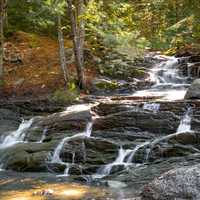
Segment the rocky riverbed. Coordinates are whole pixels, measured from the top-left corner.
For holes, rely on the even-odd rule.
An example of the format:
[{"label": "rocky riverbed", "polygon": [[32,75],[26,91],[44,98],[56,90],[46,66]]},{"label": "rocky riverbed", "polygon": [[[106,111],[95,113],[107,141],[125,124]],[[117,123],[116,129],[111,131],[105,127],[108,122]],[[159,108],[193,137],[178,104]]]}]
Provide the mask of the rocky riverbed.
[{"label": "rocky riverbed", "polygon": [[[164,88],[168,88],[168,92],[173,90],[182,88],[186,92],[192,79],[179,74],[182,63],[173,58],[169,66],[171,74],[166,71],[166,65],[157,67],[160,71],[156,71],[155,76],[156,85],[151,87],[147,96],[137,96],[137,93],[129,96],[109,96],[105,97],[89,96],[85,97],[82,104],[67,107],[57,106],[45,103],[41,104],[26,102],[19,102],[13,105],[9,103],[3,105],[0,109],[1,116],[0,123],[0,165],[3,171],[0,172],[0,194],[4,200],[13,199],[12,193],[17,190],[18,198],[35,199],[142,199],[199,199],[199,178],[200,144],[200,117],[199,112],[200,101],[196,99],[166,100],[168,93],[164,93],[160,96],[158,92]],[[166,63],[170,58],[163,57],[158,63]],[[74,195],[66,197],[72,193]]]}]

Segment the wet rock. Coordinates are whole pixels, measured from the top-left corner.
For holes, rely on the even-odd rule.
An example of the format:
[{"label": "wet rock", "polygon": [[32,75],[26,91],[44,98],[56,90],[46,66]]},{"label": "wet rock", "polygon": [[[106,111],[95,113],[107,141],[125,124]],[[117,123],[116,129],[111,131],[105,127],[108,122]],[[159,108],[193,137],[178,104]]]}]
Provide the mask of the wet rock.
[{"label": "wet rock", "polygon": [[177,116],[170,112],[160,112],[156,113],[144,111],[139,111],[131,110],[129,111],[125,111],[109,115],[104,117],[98,118],[95,121],[93,126],[93,130],[100,130],[104,131],[106,130],[110,130],[114,128],[122,128],[126,129],[137,128],[141,129],[143,131],[147,131],[152,132],[158,134],[169,134],[173,132],[176,132],[176,130],[179,124],[180,119]]},{"label": "wet rock", "polygon": [[112,188],[117,188],[117,189],[126,187],[127,185],[125,183],[118,181],[111,181],[111,180],[107,182],[108,186]]},{"label": "wet rock", "polygon": [[198,63],[189,63],[187,67],[188,74],[185,75],[188,75],[191,77],[194,77],[199,78],[200,76],[200,62],[196,62]]},{"label": "wet rock", "polygon": [[92,93],[100,95],[105,94],[115,94],[130,93],[134,92],[136,88],[136,86],[132,83],[122,80],[121,81],[117,80],[112,80],[108,78],[104,77],[102,78],[97,78],[93,80],[92,84],[92,88],[90,89]]},{"label": "wet rock", "polygon": [[200,79],[196,79],[192,84],[188,90],[185,96],[185,99],[200,99]]},{"label": "wet rock", "polygon": [[36,143],[20,143],[22,144],[17,144],[11,147],[5,149],[1,149],[0,153],[1,157],[0,159],[3,164],[3,167],[7,169],[11,169],[15,171],[47,171],[46,162],[47,158],[51,150],[52,152],[55,146],[55,143],[48,143],[44,144]]},{"label": "wet rock", "polygon": [[16,97],[8,99],[1,99],[0,102],[0,108],[12,110],[13,112],[20,113],[20,115],[27,116],[33,116],[33,115],[37,116],[41,114],[43,115],[44,113],[47,114],[58,112],[61,112],[66,105],[67,104],[60,104],[52,102],[48,96],[43,96],[45,97],[38,98],[28,97],[18,98]]},{"label": "wet rock", "polygon": [[131,143],[136,140],[146,140],[154,138],[154,134],[150,133],[151,132],[147,132],[141,131],[142,130],[136,128],[134,131],[133,127],[130,131],[118,128],[117,129],[113,129],[108,131],[96,130],[98,131],[93,131],[92,136],[97,137],[98,137],[111,140],[120,143]]},{"label": "wet rock", "polygon": [[77,138],[70,141],[65,144],[61,153],[61,158],[64,162],[69,163],[81,164],[90,165],[101,165],[109,163],[115,160],[118,150],[118,146],[114,143],[104,139],[96,138],[85,138],[87,139],[81,138]]},{"label": "wet rock", "polygon": [[185,145],[192,145],[196,144],[196,145],[200,144],[200,139],[199,135],[200,133],[198,132],[182,132],[184,133],[179,133],[172,136],[169,140],[170,143],[179,143]]},{"label": "wet rock", "polygon": [[87,123],[91,120],[91,116],[89,108],[87,109],[89,110],[79,111],[75,111],[71,112],[67,111],[62,112],[53,114],[46,117],[40,117],[36,119],[35,120],[33,125],[28,131],[26,138],[26,140],[34,142],[39,141],[44,133],[45,129],[46,131],[45,135],[46,135],[45,141],[46,140],[47,141],[54,140],[60,138],[66,137],[66,134],[72,135],[77,133],[78,132],[83,132],[85,129]]},{"label": "wet rock", "polygon": [[12,131],[16,130],[19,125],[20,124],[22,119],[21,119],[19,114],[17,112],[13,112],[13,111],[9,109],[5,109],[1,108],[0,111],[0,138],[2,135],[6,135],[6,131],[8,134],[11,130]]},{"label": "wet rock", "polygon": [[194,153],[198,153],[200,152],[199,147],[200,140],[199,139],[199,132],[185,132],[181,133],[177,133],[169,135],[166,136],[161,138],[154,141],[150,144],[151,150],[149,156],[149,161],[152,161],[160,158],[164,158],[177,157],[186,156]]},{"label": "wet rock", "polygon": [[170,199],[168,200],[177,199],[184,199],[182,200],[191,199],[199,199],[200,197],[200,166],[199,164],[194,166],[183,167],[176,169],[171,170],[165,173],[161,176],[153,180],[153,181],[144,187],[142,194],[142,199],[145,200],[163,200]]}]

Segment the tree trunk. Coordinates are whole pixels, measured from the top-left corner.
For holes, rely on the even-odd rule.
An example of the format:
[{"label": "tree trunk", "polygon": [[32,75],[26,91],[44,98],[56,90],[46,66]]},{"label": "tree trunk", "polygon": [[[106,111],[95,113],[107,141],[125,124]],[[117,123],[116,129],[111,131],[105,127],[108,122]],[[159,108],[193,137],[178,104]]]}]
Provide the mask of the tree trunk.
[{"label": "tree trunk", "polygon": [[75,60],[77,72],[79,84],[80,89],[85,89],[85,85],[83,69],[83,54],[81,52],[83,51],[82,46],[80,40],[79,29],[79,25],[76,19],[75,14],[73,10],[73,7],[72,0],[67,0],[68,8],[68,12],[70,19],[71,24],[71,28],[73,39],[73,46],[75,58]]},{"label": "tree trunk", "polygon": [[4,0],[0,0],[0,81],[4,80],[3,79],[3,52],[4,36],[4,13],[5,3],[4,5],[5,1]]},{"label": "tree trunk", "polygon": [[83,17],[84,11],[84,0],[78,0],[77,11],[78,21],[79,27],[78,25],[79,30],[78,28],[79,37],[80,57],[82,64],[83,66],[84,62],[84,49],[85,33],[85,26]]},{"label": "tree trunk", "polygon": [[64,40],[62,28],[61,17],[62,16],[58,15],[58,35],[59,47],[60,59],[61,69],[63,72],[65,84],[66,89],[67,88],[68,80],[69,80],[67,68],[66,57],[65,53]]}]

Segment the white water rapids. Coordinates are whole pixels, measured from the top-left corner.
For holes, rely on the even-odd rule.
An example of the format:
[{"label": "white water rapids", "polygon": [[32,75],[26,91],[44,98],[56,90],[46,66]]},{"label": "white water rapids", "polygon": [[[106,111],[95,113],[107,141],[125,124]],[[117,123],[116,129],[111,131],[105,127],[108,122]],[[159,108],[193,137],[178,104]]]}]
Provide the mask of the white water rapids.
[{"label": "white water rapids", "polygon": [[26,131],[30,128],[33,122],[33,118],[31,119],[27,121],[28,120],[23,120],[21,124],[20,124],[18,129],[17,130],[12,132],[5,137],[2,142],[1,144],[0,142],[0,148],[6,148],[14,145],[18,143],[23,142],[26,135]]},{"label": "white water rapids", "polygon": [[179,100],[183,99],[186,93],[186,91],[189,85],[187,79],[188,81],[188,77],[181,76],[179,73],[179,69],[178,68],[181,62],[188,59],[189,58],[179,58],[164,56],[154,56],[159,60],[163,60],[159,63],[155,65],[149,72],[150,76],[150,82],[154,83],[154,84],[150,89],[138,91],[137,92],[133,94],[133,96],[142,97],[158,97],[159,99],[166,100]]}]

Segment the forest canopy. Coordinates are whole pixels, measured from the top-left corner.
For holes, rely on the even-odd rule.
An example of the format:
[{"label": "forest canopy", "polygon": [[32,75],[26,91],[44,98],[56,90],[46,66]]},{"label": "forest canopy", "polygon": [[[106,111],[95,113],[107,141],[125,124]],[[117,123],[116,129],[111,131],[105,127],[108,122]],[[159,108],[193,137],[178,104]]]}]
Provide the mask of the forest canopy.
[{"label": "forest canopy", "polygon": [[[200,35],[199,31],[200,27],[199,16],[200,2],[196,0],[120,0],[110,1],[112,0],[88,0],[84,2],[86,11],[82,17],[86,22],[86,35],[89,41],[93,41],[100,38],[104,41],[105,45],[126,45],[128,44],[135,45],[142,48],[147,46],[153,48],[167,48],[193,42],[199,39]],[[63,22],[63,26],[65,26],[66,34],[70,32],[69,18],[66,9],[66,2],[62,0],[9,0],[7,12],[8,18],[6,31],[8,35],[14,31],[21,30],[46,34],[56,35],[56,16],[59,12],[62,16]]]}]

